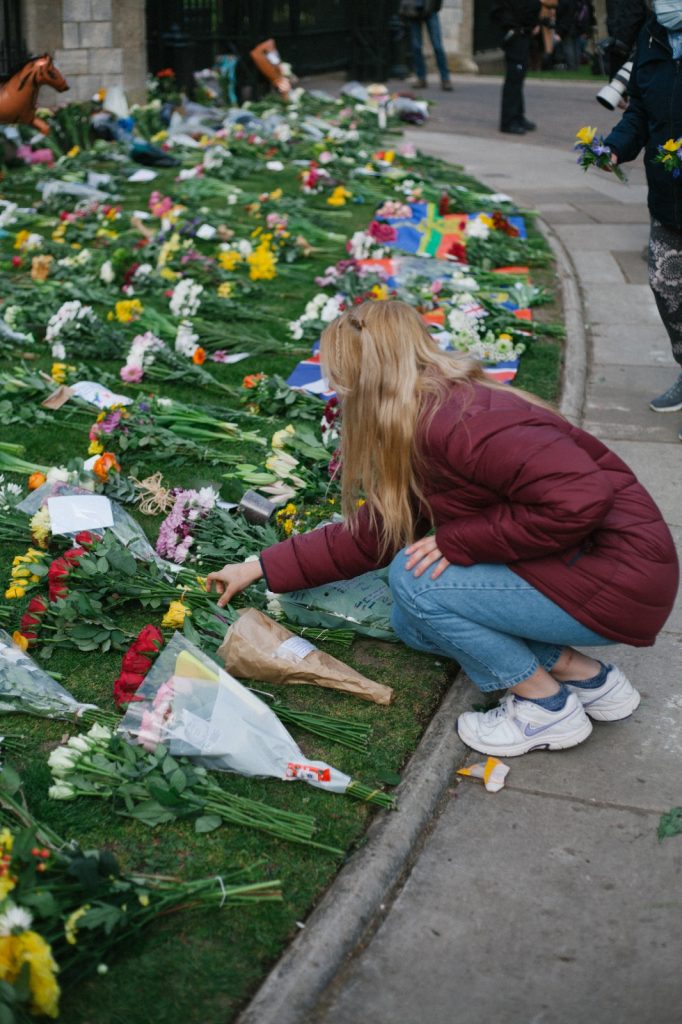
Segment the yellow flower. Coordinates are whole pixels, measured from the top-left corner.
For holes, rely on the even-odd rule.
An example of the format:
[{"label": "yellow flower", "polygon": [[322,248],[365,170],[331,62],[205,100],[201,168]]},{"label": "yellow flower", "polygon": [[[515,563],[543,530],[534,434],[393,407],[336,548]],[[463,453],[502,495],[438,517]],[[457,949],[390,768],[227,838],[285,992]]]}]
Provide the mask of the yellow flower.
[{"label": "yellow flower", "polygon": [[29,647],[28,640],[19,630],[15,630],[12,635],[12,639],[15,644],[20,647],[22,651],[26,651]]},{"label": "yellow flower", "polygon": [[374,299],[379,300],[387,300],[389,297],[389,291],[386,285],[375,284],[371,290],[371,294]]},{"label": "yellow flower", "polygon": [[270,245],[268,236],[264,236],[258,246],[247,258],[247,262],[250,268],[249,275],[252,280],[272,280],[276,275],[276,259]]},{"label": "yellow flower", "polygon": [[54,258],[52,255],[44,254],[40,254],[32,258],[30,275],[32,280],[40,282],[45,281],[49,275],[52,262]]},{"label": "yellow flower", "polygon": [[347,199],[351,197],[353,194],[341,185],[338,185],[327,199],[327,204],[333,206],[340,206],[345,205]]},{"label": "yellow flower", "polygon": [[289,438],[295,434],[295,428],[290,424],[284,428],[277,431],[272,435],[271,445],[273,449],[280,449],[284,447]]},{"label": "yellow flower", "polygon": [[51,236],[53,241],[60,243],[64,241],[64,236],[66,232],[67,228],[67,222],[61,222],[53,231]]},{"label": "yellow flower", "polygon": [[220,298],[226,299],[230,298],[232,294],[234,289],[234,285],[230,282],[225,281],[220,284],[217,289],[217,293]]},{"label": "yellow flower", "polygon": [[84,904],[70,915],[67,919],[64,926],[65,935],[67,942],[71,945],[77,945],[77,922],[90,910],[90,905]]},{"label": "yellow flower", "polygon": [[174,232],[168,240],[160,248],[157,262],[157,266],[160,268],[165,266],[165,265],[180,248],[180,238],[177,232]]},{"label": "yellow flower", "polygon": [[76,156],[80,153],[80,148],[78,145],[74,145],[66,154],[67,158],[72,158]]},{"label": "yellow flower", "polygon": [[184,622],[185,617],[191,613],[187,607],[179,600],[171,601],[168,609],[161,623],[162,627],[175,628],[181,628]]},{"label": "yellow flower", "polygon": [[120,300],[115,305],[115,315],[120,323],[128,323],[138,318],[143,313],[143,307],[139,299],[132,299],[130,300]]},{"label": "yellow flower", "polygon": [[150,141],[155,144],[164,141],[168,136],[168,131],[164,129],[159,131],[152,136]]},{"label": "yellow flower", "polygon": [[52,366],[50,374],[55,383],[61,384],[65,382],[67,369],[72,369],[66,363],[60,362],[54,362]]},{"label": "yellow flower", "polygon": [[585,145],[591,145],[596,134],[597,129],[595,127],[583,126],[576,134],[576,139],[581,143]]},{"label": "yellow flower", "polygon": [[290,536],[293,531],[293,521],[290,519],[286,519],[283,524],[283,530],[286,536]]},{"label": "yellow flower", "polygon": [[25,965],[29,966],[28,981],[31,997],[31,1012],[37,1015],[44,1015],[54,1018],[58,1017],[58,1005],[60,990],[55,978],[58,967],[52,955],[51,948],[40,934],[33,931],[25,931],[17,935],[4,936],[0,938],[0,978],[12,985],[16,981]]},{"label": "yellow flower", "polygon": [[119,233],[111,229],[100,227],[96,232],[96,237],[104,237],[113,239],[117,239],[119,237]]},{"label": "yellow flower", "polygon": [[664,143],[662,148],[668,152],[673,153],[678,151],[682,145],[682,137],[678,139],[670,139],[665,143]]},{"label": "yellow flower", "polygon": [[160,269],[159,273],[162,278],[169,281],[174,281],[180,276],[178,272],[174,271],[168,266],[164,266]]},{"label": "yellow flower", "polygon": [[92,440],[88,447],[88,455],[99,455],[104,451],[104,447],[102,443],[97,440]]},{"label": "yellow flower", "polygon": [[4,595],[6,599],[15,599],[22,598],[25,594],[25,588],[17,585],[12,585],[6,590]]},{"label": "yellow flower", "polygon": [[141,906],[145,907],[149,906],[150,900],[149,895],[145,893],[138,894],[138,899]]},{"label": "yellow flower", "polygon": [[27,244],[30,233],[27,229],[23,229],[15,234],[14,248],[20,250],[24,248]]},{"label": "yellow flower", "polygon": [[32,575],[31,570],[25,567],[17,567],[12,570],[12,578],[16,580],[21,580],[29,577]]},{"label": "yellow flower", "polygon": [[239,253],[234,250],[225,250],[218,253],[218,261],[222,269],[228,272],[234,270],[236,266],[240,263],[242,259]]},{"label": "yellow flower", "polygon": [[283,192],[282,188],[278,187],[278,188],[272,191],[269,196],[269,199],[273,201],[278,201],[283,196]]}]

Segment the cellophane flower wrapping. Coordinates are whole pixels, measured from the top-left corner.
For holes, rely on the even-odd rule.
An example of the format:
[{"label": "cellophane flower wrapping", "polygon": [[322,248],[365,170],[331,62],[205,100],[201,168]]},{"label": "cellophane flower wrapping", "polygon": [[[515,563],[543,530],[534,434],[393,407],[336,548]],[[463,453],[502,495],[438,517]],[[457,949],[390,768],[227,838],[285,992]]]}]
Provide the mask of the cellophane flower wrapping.
[{"label": "cellophane flower wrapping", "polygon": [[[158,557],[142,528],[117,501],[110,499],[113,517],[113,525],[110,529],[121,543],[139,560],[148,562],[155,561],[164,568],[169,564]],[[49,498],[93,493],[87,489],[58,480],[47,482],[32,492],[17,506],[18,510],[32,516],[41,508],[46,505]],[[92,533],[101,534],[101,531],[95,530]]]},{"label": "cellophane flower wrapping", "polygon": [[94,705],[80,703],[65,689],[38,666],[36,662],[20,648],[4,630],[0,629],[0,713],[13,712],[26,713],[48,718],[71,719]]},{"label": "cellophane flower wrapping", "polygon": [[174,756],[184,756],[209,769],[234,772],[246,776],[273,777],[290,781],[298,779],[332,792],[344,793],[351,781],[350,777],[323,762],[308,759],[268,705],[242,685],[177,631],[158,657],[137,692],[135,702],[130,704],[119,730],[132,742],[152,750],[159,744],[165,744]]}]

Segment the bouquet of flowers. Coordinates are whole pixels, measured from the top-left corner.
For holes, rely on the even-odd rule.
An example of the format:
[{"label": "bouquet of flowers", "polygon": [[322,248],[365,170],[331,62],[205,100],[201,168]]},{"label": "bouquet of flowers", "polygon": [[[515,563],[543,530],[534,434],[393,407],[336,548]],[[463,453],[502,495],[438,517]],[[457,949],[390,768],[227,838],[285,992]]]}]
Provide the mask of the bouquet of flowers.
[{"label": "bouquet of flowers", "polygon": [[627,178],[621,168],[611,160],[612,150],[604,142],[603,136],[597,136],[597,129],[589,126],[584,126],[576,134],[577,143],[573,146],[578,153],[577,164],[587,171],[592,165],[602,170],[612,171],[620,181],[626,182]]},{"label": "bouquet of flowers", "polygon": [[658,147],[658,152],[654,158],[654,162],[661,163],[664,169],[670,173],[675,180],[682,175],[682,158],[680,154],[680,150],[682,146],[682,137],[676,139],[670,139]]},{"label": "bouquet of flowers", "polygon": [[39,667],[20,645],[16,643],[4,630],[0,629],[0,713],[24,713],[41,717],[75,721],[82,718],[86,721],[113,721],[114,717],[98,710],[96,705],[80,703],[70,693]]},{"label": "bouquet of flowers", "polygon": [[[359,783],[324,762],[307,759],[271,708],[177,632],[154,664],[127,710],[119,731],[151,751],[163,742],[173,756],[183,756],[206,768],[252,776],[269,776],[289,781],[298,779],[331,792],[342,793],[390,808],[394,803],[393,798]],[[307,640],[293,640],[307,646]]]}]

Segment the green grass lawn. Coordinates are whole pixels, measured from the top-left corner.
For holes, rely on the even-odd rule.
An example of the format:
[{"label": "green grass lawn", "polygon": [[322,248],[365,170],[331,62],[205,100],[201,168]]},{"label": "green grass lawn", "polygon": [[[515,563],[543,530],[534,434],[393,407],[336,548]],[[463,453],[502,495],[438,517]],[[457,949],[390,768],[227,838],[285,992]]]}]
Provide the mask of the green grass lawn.
[{"label": "green grass lawn", "polygon": [[[80,800],[65,804],[48,800],[47,753],[73,730],[67,724],[7,715],[3,725],[27,738],[17,765],[25,781],[26,797],[35,814],[63,835],[77,837],[84,847],[104,845],[117,852],[124,867],[193,877],[218,876],[245,865],[260,863],[257,877],[280,878],[285,896],[282,903],[219,911],[187,911],[162,920],[113,958],[108,970],[64,994],[61,1018],[71,1024],[156,1024],[160,1020],[200,1024],[228,1024],[255,989],[343,863],[342,858],[239,828],[223,827],[208,835],[196,835],[190,823],[179,823],[150,830],[137,822],[116,816],[106,802]],[[322,758],[364,782],[380,785],[382,771],[401,772],[449,684],[450,667],[439,659],[411,651],[401,645],[357,640],[352,649],[324,648],[370,677],[395,689],[395,700],[389,708],[378,707],[335,692],[294,686],[284,696],[293,707],[356,719],[372,725],[370,752],[361,755],[292,730],[307,755]],[[352,852],[361,842],[372,810],[346,797],[326,794],[302,784],[227,776],[220,780],[233,792],[315,815],[320,824],[319,840]],[[57,415],[50,423],[2,427],[2,439],[25,444],[27,458],[42,463],[63,463],[72,456],[87,456],[87,427],[82,419],[69,420]],[[120,666],[120,653],[90,655],[58,650],[49,664],[76,698],[113,710],[111,691]],[[279,313],[278,333],[284,341],[287,324],[318,289],[313,277],[345,253],[337,243],[311,259],[293,284],[285,275],[259,287],[253,301]],[[534,343],[523,357],[518,383],[550,400],[557,397],[562,343],[549,340]],[[245,374],[260,371],[287,375],[309,348],[305,347],[211,369],[220,380],[237,386]],[[318,200],[311,203],[314,215],[331,230],[348,235],[370,221],[373,205],[356,201],[335,212]],[[172,486],[198,486],[216,482],[216,470],[185,463],[177,466],[163,464],[164,476]],[[204,390],[176,384],[157,389],[162,393],[201,405],[223,407],[229,418],[229,402]],[[117,613],[126,628],[137,629],[161,616],[128,606]],[[28,536],[0,547],[0,556],[8,574],[12,556],[26,549]],[[127,208],[139,208],[147,201],[144,189],[129,187],[123,199]],[[124,467],[126,472],[147,473],[157,468],[153,451],[145,461]],[[121,362],[103,362],[90,365],[92,380],[103,371],[117,373]],[[163,170],[154,186],[172,193],[174,172]],[[224,481],[220,491],[225,499],[236,500],[244,488]],[[560,319],[560,308],[556,302],[537,311],[540,319]],[[161,520],[136,514],[152,540]],[[553,269],[533,275],[549,289],[557,286]],[[296,188],[295,176],[285,173],[276,181],[287,190]],[[48,372],[52,361],[47,353],[30,364]],[[13,198],[11,169],[3,182],[5,198]],[[468,180],[449,167],[450,182]],[[262,187],[261,181],[239,181],[242,187]],[[0,368],[10,368],[17,360],[6,358]]]}]

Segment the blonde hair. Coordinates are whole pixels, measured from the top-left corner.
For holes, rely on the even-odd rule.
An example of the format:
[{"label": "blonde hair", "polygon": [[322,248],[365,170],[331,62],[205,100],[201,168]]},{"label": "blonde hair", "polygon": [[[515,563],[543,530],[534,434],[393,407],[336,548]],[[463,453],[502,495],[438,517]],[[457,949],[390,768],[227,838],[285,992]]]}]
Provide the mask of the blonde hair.
[{"label": "blonde hair", "polygon": [[[495,389],[504,387],[487,378],[478,362],[465,354],[443,353],[415,309],[400,300],[367,301],[346,311],[326,327],[321,338],[321,360],[324,374],[339,397],[342,409],[341,462],[342,511],[352,533],[357,527],[358,504],[363,497],[367,502],[372,526],[380,531],[382,553],[400,549],[414,539],[415,512],[424,499],[418,481],[419,453],[415,446],[420,417],[434,413],[452,385],[470,385],[474,382]],[[537,397],[523,394],[528,400],[544,405]]]}]

